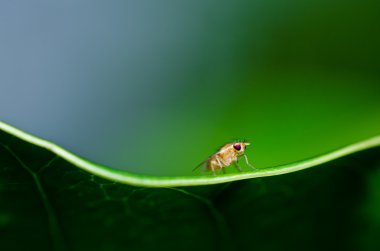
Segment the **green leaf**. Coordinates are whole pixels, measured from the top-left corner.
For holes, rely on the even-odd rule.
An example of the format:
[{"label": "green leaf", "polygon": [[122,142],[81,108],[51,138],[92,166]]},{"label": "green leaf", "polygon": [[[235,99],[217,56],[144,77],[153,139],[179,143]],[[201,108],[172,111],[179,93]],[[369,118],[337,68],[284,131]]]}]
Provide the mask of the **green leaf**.
[{"label": "green leaf", "polygon": [[253,172],[218,176],[160,177],[141,176],[97,165],[72,154],[54,144],[30,135],[0,121],[0,250],[223,250],[379,250],[378,233],[380,229],[380,151],[380,136],[320,156],[291,164],[263,169]]}]

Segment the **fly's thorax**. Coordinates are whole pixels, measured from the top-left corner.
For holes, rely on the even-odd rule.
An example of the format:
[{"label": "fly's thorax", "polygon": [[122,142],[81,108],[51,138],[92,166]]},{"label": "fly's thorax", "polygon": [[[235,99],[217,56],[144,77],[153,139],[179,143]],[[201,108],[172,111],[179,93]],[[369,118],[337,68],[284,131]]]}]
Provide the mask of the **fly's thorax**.
[{"label": "fly's thorax", "polygon": [[234,152],[231,148],[231,150],[222,152],[218,154],[223,161],[226,166],[228,166],[233,162],[237,160],[238,154],[235,150]]}]

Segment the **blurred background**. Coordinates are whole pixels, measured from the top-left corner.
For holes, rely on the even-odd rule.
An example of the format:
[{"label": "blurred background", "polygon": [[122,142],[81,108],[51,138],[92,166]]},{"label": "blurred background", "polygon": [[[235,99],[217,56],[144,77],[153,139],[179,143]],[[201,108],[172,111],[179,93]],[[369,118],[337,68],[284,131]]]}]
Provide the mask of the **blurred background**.
[{"label": "blurred background", "polygon": [[310,157],[380,133],[380,2],[375,0],[351,1],[312,0],[308,1],[242,1],[109,1],[69,0],[61,2],[43,0],[25,1],[0,1],[0,119],[28,132],[52,141],[77,154],[99,163],[132,172],[155,175],[194,175],[191,170],[224,143],[236,139],[249,139],[252,143],[248,153],[251,163],[260,168],[291,162]]}]

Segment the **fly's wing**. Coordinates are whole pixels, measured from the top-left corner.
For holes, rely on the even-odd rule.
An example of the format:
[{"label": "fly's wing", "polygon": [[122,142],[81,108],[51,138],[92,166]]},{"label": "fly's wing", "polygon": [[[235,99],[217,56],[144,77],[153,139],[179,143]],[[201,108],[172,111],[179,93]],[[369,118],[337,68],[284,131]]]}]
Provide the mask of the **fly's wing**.
[{"label": "fly's wing", "polygon": [[203,166],[204,168],[207,162],[208,162],[209,158],[203,161],[199,164],[192,170],[193,172],[197,170],[199,168]]}]

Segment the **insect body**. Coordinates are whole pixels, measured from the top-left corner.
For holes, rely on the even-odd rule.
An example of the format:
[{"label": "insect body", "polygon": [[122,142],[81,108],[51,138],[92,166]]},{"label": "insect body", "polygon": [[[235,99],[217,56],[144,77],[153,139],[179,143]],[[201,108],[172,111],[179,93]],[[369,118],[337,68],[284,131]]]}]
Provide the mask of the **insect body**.
[{"label": "insect body", "polygon": [[239,171],[242,171],[241,167],[238,164],[238,160],[242,157],[244,157],[247,164],[249,166],[253,169],[255,169],[248,161],[248,157],[244,152],[246,148],[251,143],[245,142],[236,142],[232,143],[228,143],[223,146],[214,154],[195,168],[196,170],[200,165],[206,164],[207,170],[211,170],[215,176],[215,171],[225,171],[224,168],[234,164]]}]

